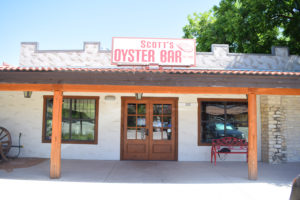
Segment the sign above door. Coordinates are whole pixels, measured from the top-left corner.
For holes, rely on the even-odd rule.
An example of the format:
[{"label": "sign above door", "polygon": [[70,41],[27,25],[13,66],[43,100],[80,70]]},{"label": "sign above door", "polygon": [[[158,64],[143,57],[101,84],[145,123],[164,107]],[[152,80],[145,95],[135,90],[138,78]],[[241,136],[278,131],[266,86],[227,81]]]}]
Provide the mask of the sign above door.
[{"label": "sign above door", "polygon": [[112,37],[112,55],[111,62],[113,65],[126,66],[131,66],[138,65],[136,66],[147,65],[170,66],[195,66],[196,60],[196,43],[194,39],[173,39],[151,38],[139,38],[117,37]]}]

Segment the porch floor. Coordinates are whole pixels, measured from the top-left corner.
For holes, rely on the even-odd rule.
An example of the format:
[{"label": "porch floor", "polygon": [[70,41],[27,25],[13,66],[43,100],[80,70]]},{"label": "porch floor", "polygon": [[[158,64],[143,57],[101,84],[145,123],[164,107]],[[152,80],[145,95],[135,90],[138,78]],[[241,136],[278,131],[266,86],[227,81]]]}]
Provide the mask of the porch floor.
[{"label": "porch floor", "polygon": [[106,161],[84,160],[62,160],[61,179],[49,179],[49,159],[36,165],[30,167],[13,169],[13,171],[0,170],[0,180],[1,190],[8,194],[12,194],[21,198],[30,197],[33,199],[42,197],[36,192],[41,190],[46,199],[55,197],[58,193],[68,198],[81,199],[96,195],[99,197],[118,198],[130,197],[130,199],[157,199],[157,197],[170,199],[174,198],[189,199],[215,199],[221,200],[226,199],[288,199],[291,191],[291,182],[296,175],[300,173],[300,163],[290,163],[278,165],[273,165],[265,163],[258,163],[258,181],[252,181],[248,180],[248,174],[247,163],[243,162],[217,162],[216,166],[208,162],[184,162],[162,161]]}]

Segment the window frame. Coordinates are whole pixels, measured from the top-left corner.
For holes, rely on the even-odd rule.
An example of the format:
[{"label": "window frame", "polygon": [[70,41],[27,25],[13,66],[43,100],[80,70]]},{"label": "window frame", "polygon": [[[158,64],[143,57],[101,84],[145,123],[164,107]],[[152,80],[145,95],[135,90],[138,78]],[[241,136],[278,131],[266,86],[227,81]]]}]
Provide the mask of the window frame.
[{"label": "window frame", "polygon": [[[198,121],[197,119],[198,127],[198,146],[209,146],[213,145],[211,143],[207,143],[201,142],[201,138],[202,134],[201,132],[202,116],[201,117],[202,108],[201,104],[203,101],[207,102],[211,101],[212,102],[247,102],[248,104],[248,99],[236,99],[218,98],[197,98],[198,106]],[[249,118],[249,115],[248,116]],[[249,128],[249,125],[248,126]]]},{"label": "window frame", "polygon": [[[98,144],[98,129],[99,111],[99,96],[63,96],[63,99],[95,99],[95,119],[94,136],[94,140],[92,141],[85,141],[65,140],[61,140],[61,143],[64,144]],[[47,99],[52,98],[53,98],[53,95],[44,95],[43,98],[43,113],[42,132],[42,143],[51,143],[51,139],[46,139],[46,113]]]}]

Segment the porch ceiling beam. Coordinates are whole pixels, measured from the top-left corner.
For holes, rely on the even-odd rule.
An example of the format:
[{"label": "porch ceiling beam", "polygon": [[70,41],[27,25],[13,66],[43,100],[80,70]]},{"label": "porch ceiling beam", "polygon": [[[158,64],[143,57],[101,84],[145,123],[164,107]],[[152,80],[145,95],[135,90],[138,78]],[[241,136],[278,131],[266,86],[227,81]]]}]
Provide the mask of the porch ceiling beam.
[{"label": "porch ceiling beam", "polygon": [[259,95],[300,95],[300,89],[284,88],[256,88],[234,87],[186,87],[174,86],[170,87],[164,86],[139,86],[117,85],[86,85],[64,84],[0,84],[0,91],[51,91],[60,90],[66,92],[98,92],[121,93],[163,93],[186,94],[247,94],[251,93]]},{"label": "porch ceiling beam", "polygon": [[12,72],[4,71],[0,73],[0,83],[33,84],[63,84],[98,85],[120,85],[143,86],[158,86],[175,87],[179,86],[186,87],[231,87],[254,88],[271,88],[275,87],[280,88],[296,88],[300,89],[300,76],[268,75],[250,75],[242,74],[244,75],[234,74],[206,74],[180,73],[176,74],[162,73],[125,72],[79,72],[57,71],[40,72],[38,71],[14,71]]}]

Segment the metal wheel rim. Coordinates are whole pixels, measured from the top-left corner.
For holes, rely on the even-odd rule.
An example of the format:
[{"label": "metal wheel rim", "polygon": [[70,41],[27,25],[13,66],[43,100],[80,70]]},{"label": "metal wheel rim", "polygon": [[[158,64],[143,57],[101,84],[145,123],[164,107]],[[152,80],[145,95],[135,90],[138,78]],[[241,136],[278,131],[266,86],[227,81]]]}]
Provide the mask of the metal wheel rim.
[{"label": "metal wheel rim", "polygon": [[5,156],[6,154],[7,156],[7,152],[8,153],[10,149],[12,144],[11,137],[11,136],[8,130],[2,127],[0,127],[0,142],[2,145],[2,150]]}]

